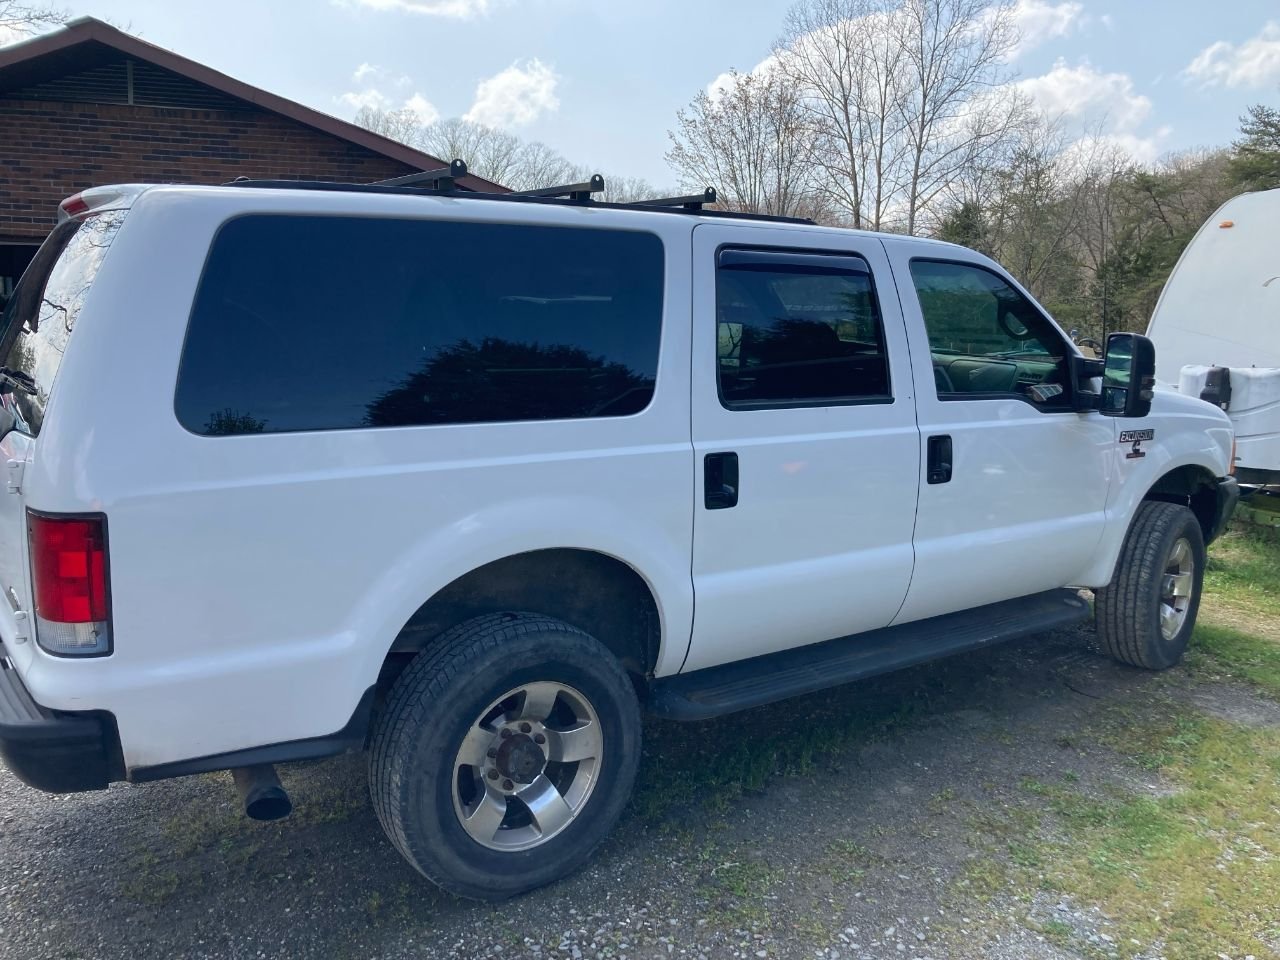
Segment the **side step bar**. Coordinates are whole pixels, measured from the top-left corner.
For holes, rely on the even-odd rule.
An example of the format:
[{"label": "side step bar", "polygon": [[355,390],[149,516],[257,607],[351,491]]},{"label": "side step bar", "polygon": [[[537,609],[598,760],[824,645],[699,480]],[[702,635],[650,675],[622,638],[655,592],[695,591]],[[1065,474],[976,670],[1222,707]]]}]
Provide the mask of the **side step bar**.
[{"label": "side step bar", "polygon": [[677,720],[701,720],[822,690],[951,655],[1071,625],[1090,617],[1090,605],[1073,590],[1053,591],[811,645],[652,681],[647,706],[654,715]]}]

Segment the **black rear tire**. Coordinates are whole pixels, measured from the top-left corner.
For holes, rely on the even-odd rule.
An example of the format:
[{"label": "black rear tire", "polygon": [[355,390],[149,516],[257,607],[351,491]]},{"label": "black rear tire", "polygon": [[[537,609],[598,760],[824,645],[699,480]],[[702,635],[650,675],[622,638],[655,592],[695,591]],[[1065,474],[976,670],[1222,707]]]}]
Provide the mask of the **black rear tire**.
[{"label": "black rear tire", "polygon": [[[1096,623],[1100,649],[1120,662],[1153,670],[1167,669],[1181,661],[1194,627],[1202,589],[1205,560],[1205,546],[1199,522],[1187,506],[1165,502],[1145,501],[1140,505],[1122,548],[1111,584],[1096,592]],[[1191,558],[1191,591],[1178,630],[1167,637],[1161,625],[1161,612],[1166,593],[1166,579],[1174,553],[1184,541]]]},{"label": "black rear tire", "polygon": [[[629,798],[640,758],[641,724],[636,691],[617,659],[598,641],[568,624],[533,613],[500,613],[480,617],[447,631],[399,675],[375,723],[368,765],[373,806],[392,844],[418,871],[444,889],[462,897],[489,901],[506,899],[562,878],[582,865],[615,825]],[[464,741],[491,704],[521,685],[561,684],[588,704],[599,724],[600,744],[591,789],[570,821],[529,849],[494,849],[479,842],[464,828],[455,791],[467,791],[468,768],[454,764]],[[498,831],[509,830],[510,813]],[[522,807],[511,801],[516,816]]]}]

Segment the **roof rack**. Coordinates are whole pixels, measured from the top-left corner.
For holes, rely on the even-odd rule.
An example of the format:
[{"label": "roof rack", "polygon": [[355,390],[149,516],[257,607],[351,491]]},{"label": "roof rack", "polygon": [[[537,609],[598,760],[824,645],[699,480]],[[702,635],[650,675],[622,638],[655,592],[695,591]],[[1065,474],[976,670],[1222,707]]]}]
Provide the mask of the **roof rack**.
[{"label": "roof rack", "polygon": [[638,206],[673,207],[679,206],[690,212],[701,212],[704,204],[717,203],[717,194],[715,188],[707,187],[702,194],[655,199],[647,199],[633,202]]},{"label": "roof rack", "polygon": [[603,176],[599,174],[593,174],[586,182],[519,191],[514,191],[506,196],[552,198],[565,198],[576,201],[589,201],[593,193],[604,192],[605,184]]},{"label": "roof rack", "polygon": [[478,192],[456,187],[456,181],[467,173],[467,166],[461,159],[454,159],[448,167],[370,183],[237,178],[223,185],[233,187],[344,192],[406,194],[422,196],[441,196],[498,202],[585,206],[595,208],[699,215],[703,217],[786,223],[813,224],[812,219],[708,209],[703,206],[716,203],[718,195],[714,188],[709,187],[699,194],[625,202],[597,201],[591,195],[605,191],[604,177],[596,173],[585,182],[505,193]]},{"label": "roof rack", "polygon": [[455,181],[465,176],[468,171],[466,163],[460,159],[453,159],[447,168],[411,174],[395,178],[375,181],[375,185],[386,186],[414,186],[430,184],[429,189],[440,190],[450,190],[455,186]]}]

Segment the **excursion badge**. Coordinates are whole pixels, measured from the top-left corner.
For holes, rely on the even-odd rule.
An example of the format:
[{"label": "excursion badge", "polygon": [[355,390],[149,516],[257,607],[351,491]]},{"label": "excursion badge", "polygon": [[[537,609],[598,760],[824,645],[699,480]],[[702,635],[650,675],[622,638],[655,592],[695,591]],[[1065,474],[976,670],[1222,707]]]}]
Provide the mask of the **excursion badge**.
[{"label": "excursion badge", "polygon": [[1141,448],[1141,444],[1146,441],[1153,441],[1155,432],[1152,428],[1147,429],[1122,431],[1117,442],[1121,444],[1131,444],[1132,448],[1126,455],[1126,460],[1145,458],[1146,454]]}]

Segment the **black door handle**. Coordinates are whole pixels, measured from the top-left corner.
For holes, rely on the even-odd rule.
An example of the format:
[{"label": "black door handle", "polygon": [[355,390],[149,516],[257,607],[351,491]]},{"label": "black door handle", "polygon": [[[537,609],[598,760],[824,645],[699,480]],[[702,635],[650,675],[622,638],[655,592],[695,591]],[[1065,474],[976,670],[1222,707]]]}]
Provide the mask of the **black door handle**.
[{"label": "black door handle", "polygon": [[953,447],[951,435],[936,435],[928,437],[927,444],[927,456],[926,479],[928,484],[939,484],[949,482],[952,477]]},{"label": "black door handle", "polygon": [[732,508],[738,504],[739,467],[737,454],[732,452],[707,454],[704,459],[704,500],[706,509],[710,510]]}]

